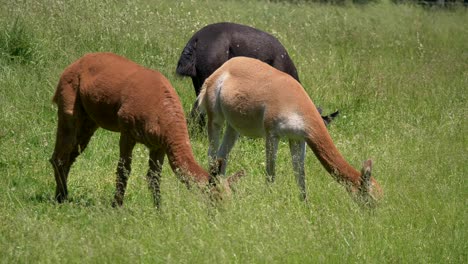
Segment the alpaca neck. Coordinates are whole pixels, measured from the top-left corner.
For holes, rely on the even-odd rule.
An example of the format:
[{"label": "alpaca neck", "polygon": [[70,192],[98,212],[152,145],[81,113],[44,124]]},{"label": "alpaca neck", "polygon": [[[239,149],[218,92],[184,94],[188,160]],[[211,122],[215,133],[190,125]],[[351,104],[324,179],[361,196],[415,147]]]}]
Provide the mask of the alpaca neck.
[{"label": "alpaca neck", "polygon": [[209,175],[196,161],[193,154],[189,140],[187,135],[183,135],[182,137],[178,137],[174,134],[166,143],[166,152],[171,169],[177,174],[181,181],[187,184],[191,182],[202,184],[208,184],[209,180]]},{"label": "alpaca neck", "polygon": [[208,184],[210,178],[208,173],[197,163],[194,157],[188,134],[188,130],[184,113],[177,95],[174,90],[167,90],[164,95],[163,102],[160,104],[165,106],[165,108],[160,110],[171,114],[162,115],[158,123],[162,124],[158,133],[158,137],[165,149],[171,167],[174,172],[179,177],[181,181],[187,184],[193,183],[204,184]]},{"label": "alpaca neck", "polygon": [[323,126],[322,122],[320,128],[310,133],[306,141],[309,146],[317,157],[323,166],[337,181],[357,187],[360,186],[361,173],[351,166],[344,158],[334,144],[324,125]]}]

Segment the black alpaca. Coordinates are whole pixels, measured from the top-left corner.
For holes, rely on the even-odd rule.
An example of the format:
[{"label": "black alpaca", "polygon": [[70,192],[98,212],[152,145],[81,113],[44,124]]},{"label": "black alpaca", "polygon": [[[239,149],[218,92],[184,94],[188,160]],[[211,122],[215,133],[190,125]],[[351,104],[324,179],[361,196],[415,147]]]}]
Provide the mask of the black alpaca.
[{"label": "black alpaca", "polygon": [[[180,75],[191,76],[196,95],[198,96],[202,85],[207,78],[226,61],[234,57],[241,56],[255,58],[269,64],[277,69],[289,74],[295,79],[300,82],[296,68],[284,46],[273,36],[260,30],[247,26],[233,23],[223,22],[206,26],[194,34],[184,48],[178,62],[176,72]],[[190,116],[192,120],[197,118],[200,126],[204,126],[204,118],[197,109],[198,101],[195,101]],[[328,116],[322,116],[323,120],[327,124],[338,115],[338,111]]]}]

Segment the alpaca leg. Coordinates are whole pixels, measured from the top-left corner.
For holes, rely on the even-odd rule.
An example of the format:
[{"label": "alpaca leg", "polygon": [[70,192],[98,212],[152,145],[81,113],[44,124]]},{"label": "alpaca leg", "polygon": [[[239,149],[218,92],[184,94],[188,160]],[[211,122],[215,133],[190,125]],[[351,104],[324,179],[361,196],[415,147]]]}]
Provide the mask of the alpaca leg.
[{"label": "alpaca leg", "polygon": [[76,136],[76,128],[74,119],[72,115],[63,114],[59,114],[56,138],[56,142],[54,152],[50,160],[54,170],[54,174],[56,182],[56,188],[55,197],[58,202],[61,203],[66,199],[68,195],[67,184],[67,179],[71,164],[70,157],[76,144],[77,139]]},{"label": "alpaca leg", "polygon": [[200,93],[202,85],[203,85],[204,79],[203,80],[199,77],[198,76],[195,76],[191,77],[195,92],[195,93],[197,97]]},{"label": "alpaca leg", "polygon": [[96,130],[97,126],[95,122],[88,118],[84,118],[80,117],[81,118],[77,118],[79,124],[75,127],[79,127],[78,128],[75,133],[76,139],[75,143],[69,156],[68,166],[65,169],[67,170],[64,172],[65,178],[65,183],[66,183],[69,173],[71,167],[76,160],[76,159],[86,148],[92,136]]},{"label": "alpaca leg", "polygon": [[212,117],[211,119],[209,116],[208,123],[208,130],[209,148],[208,153],[210,165],[215,159],[216,161],[216,156],[219,146],[219,140],[222,126],[222,122],[215,122]]},{"label": "alpaca leg", "polygon": [[198,98],[197,98],[194,103],[190,112],[190,119],[197,125],[200,130],[202,130],[206,123],[205,118],[205,114],[200,111],[198,104]]},{"label": "alpaca leg", "polygon": [[[94,121],[89,118],[79,118],[81,122],[78,126],[78,129],[76,133],[77,143],[74,147],[73,150],[70,155],[70,166],[73,164],[76,159],[86,148],[92,136],[97,129],[98,127]],[[67,174],[68,176],[68,171]]]},{"label": "alpaca leg", "polygon": [[224,175],[225,175],[227,164],[228,157],[230,152],[235,144],[238,137],[238,134],[236,130],[229,125],[227,125],[225,131],[223,138],[223,141],[218,151],[217,156],[219,158],[222,160],[222,164],[220,169],[219,170],[219,174]]},{"label": "alpaca leg", "polygon": [[306,146],[304,141],[289,140],[290,151],[292,158],[292,162],[295,175],[296,179],[296,181],[300,189],[300,196],[302,200],[306,200],[306,196],[305,175],[304,166],[305,154]]},{"label": "alpaca leg", "polygon": [[275,179],[275,164],[276,160],[279,141],[279,137],[276,135],[272,133],[267,133],[266,142],[266,163],[267,181],[272,183]]},{"label": "alpaca leg", "polygon": [[[202,129],[205,125],[206,124],[205,119],[205,114],[200,112],[199,108],[198,107],[198,97],[195,101],[192,107],[190,114],[190,119],[198,124],[199,128]],[[192,81],[195,91],[197,98],[198,96],[199,94],[204,81],[204,79],[202,80],[201,81],[200,77],[194,76],[196,77],[192,77]]]},{"label": "alpaca leg", "polygon": [[165,153],[163,149],[156,150],[150,150],[149,169],[146,176],[147,178],[149,188],[151,191],[153,196],[154,204],[156,208],[160,208],[160,185],[162,165],[163,165]]},{"label": "alpaca leg", "polygon": [[122,131],[120,138],[120,143],[119,141],[120,149],[120,158],[118,163],[117,170],[116,190],[112,206],[114,207],[118,206],[122,206],[126,187],[129,175],[130,175],[131,169],[132,151],[136,143],[134,139],[129,135],[123,132]]}]

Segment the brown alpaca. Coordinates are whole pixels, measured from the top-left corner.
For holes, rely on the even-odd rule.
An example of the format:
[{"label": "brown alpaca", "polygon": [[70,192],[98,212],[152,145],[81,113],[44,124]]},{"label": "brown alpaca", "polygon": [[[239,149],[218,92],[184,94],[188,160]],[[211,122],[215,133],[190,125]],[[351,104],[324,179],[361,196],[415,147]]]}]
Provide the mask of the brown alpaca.
[{"label": "brown alpaca", "polygon": [[[168,80],[159,72],[145,68],[123,57],[110,53],[93,53],[84,56],[66,68],[61,77],[53,99],[58,107],[58,123],[55,149],[50,161],[53,165],[56,183],[56,200],[62,203],[67,197],[67,180],[70,168],[77,157],[86,147],[91,137],[98,127],[120,133],[120,158],[117,168],[116,190],[113,205],[122,206],[128,178],[131,170],[132,151],[137,141],[149,147],[149,169],[146,176],[156,206],[160,205],[160,175],[165,155],[168,156],[169,164],[180,180],[189,186],[192,182],[205,187],[210,181],[210,175],[198,165],[194,158],[189,139],[184,113],[178,96]],[[239,177],[237,176],[228,180],[225,188],[229,188],[229,184]]]},{"label": "brown alpaca", "polygon": [[[319,113],[308,95],[298,82],[290,76],[258,60],[245,57],[235,57],[225,63],[206,80],[199,97],[200,106],[208,114],[209,157],[213,159],[217,158],[227,160],[229,153],[234,145],[239,134],[251,137],[261,137],[266,139],[266,167],[267,177],[270,182],[274,181],[275,171],[275,162],[279,139],[283,137],[288,139],[297,183],[300,187],[302,199],[306,199],[304,164],[306,143],[313,151],[325,169],[337,179],[348,187],[348,191],[369,202],[378,199],[382,196],[382,191],[379,185],[371,175],[372,162],[368,159],[365,163],[361,173],[347,163],[333,143]],[[219,143],[220,130],[226,122],[224,137],[220,148]],[[224,161],[219,173],[224,173],[227,167]]]}]

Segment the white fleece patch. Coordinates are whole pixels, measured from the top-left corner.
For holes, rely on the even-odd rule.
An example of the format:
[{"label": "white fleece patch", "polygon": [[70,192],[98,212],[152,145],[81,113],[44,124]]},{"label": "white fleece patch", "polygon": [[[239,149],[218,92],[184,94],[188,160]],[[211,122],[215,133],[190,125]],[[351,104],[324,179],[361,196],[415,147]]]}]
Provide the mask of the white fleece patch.
[{"label": "white fleece patch", "polygon": [[214,96],[210,99],[214,100],[209,102],[209,103],[214,106],[215,106],[216,111],[219,112],[220,110],[220,105],[219,107],[220,100],[219,95],[220,97],[220,92],[223,86],[224,82],[228,76],[229,74],[226,72],[225,72],[216,80],[215,85]]},{"label": "white fleece patch", "polygon": [[285,115],[281,118],[280,119],[277,127],[279,131],[277,132],[281,135],[292,137],[299,136],[299,137],[303,136],[304,128],[304,121],[302,117],[296,113],[292,113]]}]

